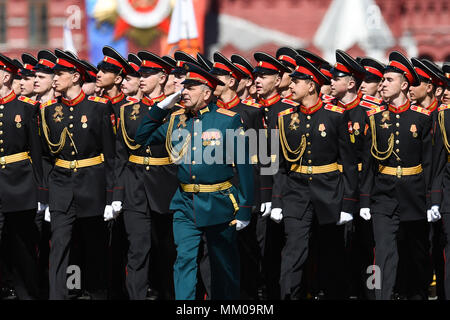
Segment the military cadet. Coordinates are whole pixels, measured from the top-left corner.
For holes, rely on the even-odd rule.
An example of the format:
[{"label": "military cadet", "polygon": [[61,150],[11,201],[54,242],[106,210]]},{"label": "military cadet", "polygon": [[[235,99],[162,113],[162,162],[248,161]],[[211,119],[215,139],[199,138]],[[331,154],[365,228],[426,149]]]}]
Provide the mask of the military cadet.
[{"label": "military cadet", "polygon": [[80,60],[86,67],[85,77],[85,81],[83,84],[82,89],[85,93],[85,94],[89,96],[92,95],[96,95],[96,87],[97,89],[96,82],[98,70],[96,67],[89,62],[85,60]]},{"label": "military cadet", "polygon": [[175,258],[175,250],[173,245],[172,224],[172,215],[169,209],[170,200],[178,187],[176,176],[176,167],[170,160],[163,144],[145,147],[135,142],[133,138],[139,125],[147,111],[155,108],[155,104],[165,99],[163,88],[171,68],[163,59],[152,53],[146,51],[142,51],[137,54],[142,61],[138,70],[141,75],[140,86],[144,96],[140,103],[131,103],[121,108],[120,114],[125,117],[120,125],[117,144],[117,162],[119,186],[116,190],[114,197],[123,204],[125,226],[129,240],[127,288],[131,299],[142,299],[146,298],[148,287],[152,290],[151,295],[155,295],[162,299],[173,299],[173,280],[171,272]]},{"label": "military cadet", "polygon": [[[20,95],[20,84],[21,76],[18,72],[13,75],[13,77],[12,90],[14,91],[16,95]],[[17,59],[13,59],[13,64],[15,64],[17,66],[21,65],[21,62]]]},{"label": "military cadet", "polygon": [[262,111],[264,124],[267,131],[267,154],[259,154],[260,160],[261,175],[260,179],[261,189],[261,218],[257,222],[257,231],[258,241],[261,250],[262,264],[261,269],[265,287],[260,288],[262,298],[266,295],[271,299],[279,299],[279,293],[278,281],[279,279],[280,257],[279,253],[282,247],[282,226],[276,223],[280,221],[276,214],[271,215],[271,208],[273,199],[277,200],[281,190],[272,190],[273,184],[273,176],[277,170],[278,157],[277,154],[278,150],[271,150],[271,145],[276,137],[272,138],[272,130],[276,130],[277,116],[279,112],[292,107],[293,103],[287,99],[282,99],[278,90],[280,84],[284,73],[289,72],[289,68],[284,65],[277,59],[265,53],[258,52],[253,55],[258,64],[253,71],[255,79],[255,85]]},{"label": "military cadet", "polygon": [[442,102],[443,93],[444,93],[446,86],[446,78],[442,68],[435,63],[427,59],[421,59],[421,62],[424,64],[435,73],[435,74],[439,76],[439,80],[437,80],[435,84],[436,86],[435,94],[436,98],[439,102]]},{"label": "military cadet", "polygon": [[291,97],[290,86],[291,80],[290,73],[294,71],[296,67],[295,57],[298,55],[298,52],[292,48],[288,47],[280,47],[276,53],[276,57],[284,66],[288,68],[290,72],[284,72],[281,83],[279,87],[280,96],[283,98],[290,99]]},{"label": "military cadet", "polygon": [[164,93],[165,91],[166,96],[170,95],[182,89],[182,84],[181,86],[180,84],[181,88],[177,88],[178,90],[175,89],[175,76],[173,72],[176,67],[177,62],[176,61],[176,60],[171,57],[167,55],[163,55],[162,58],[169,66],[170,64],[171,69],[168,75],[168,78],[164,88]]},{"label": "military cadet", "polygon": [[[211,299],[238,299],[240,278],[239,271],[239,256],[237,244],[236,231],[249,224],[253,202],[253,177],[248,152],[248,143],[243,130],[240,116],[236,113],[218,107],[211,102],[215,86],[222,83],[212,75],[195,65],[186,63],[187,72],[182,97],[185,107],[171,115],[169,122],[162,122],[181,95],[181,90],[157,104],[157,108],[152,108],[142,121],[136,135],[136,142],[146,145],[159,144],[165,142],[169,153],[178,164],[178,178],[180,185],[172,199],[170,209],[174,211],[173,228],[177,254],[174,270],[175,299],[194,299],[197,279],[197,254],[202,233],[206,234],[211,267]],[[219,148],[225,148],[226,152],[221,152],[220,157],[212,159],[212,163],[208,165],[209,159],[200,159],[204,153],[216,157]],[[233,162],[239,176],[239,187],[233,186],[230,181],[233,176]],[[185,134],[181,148],[177,142],[181,133]],[[227,129],[234,131],[233,137],[227,138]],[[238,149],[236,143],[242,144]],[[173,138],[176,148],[172,142]]]},{"label": "military cadet", "polygon": [[362,82],[359,89],[362,94],[365,95],[371,96],[376,98],[381,99],[379,91],[380,84],[382,80],[383,76],[383,72],[385,65],[378,61],[372,58],[366,57],[360,60],[360,63],[366,71],[366,73]]},{"label": "military cadet", "polygon": [[[257,144],[259,132],[263,129],[262,116],[259,104],[247,100],[241,101],[237,94],[237,90],[240,80],[246,75],[242,71],[220,53],[216,52],[214,55],[214,65],[210,72],[218,79],[222,81],[224,85],[217,85],[214,95],[218,96],[217,106],[238,113],[241,117],[244,129],[252,131],[256,143],[250,151],[254,172],[254,202],[255,204],[253,212],[250,226],[239,232],[238,235],[241,263],[241,298],[257,300],[257,284],[260,258],[258,244],[256,238],[256,223],[260,208],[259,193],[260,188],[259,181],[259,168],[257,165]],[[238,181],[233,183],[237,185]]]},{"label": "military cadet", "polygon": [[430,111],[418,106],[412,106],[407,97],[409,87],[419,85],[420,81],[416,72],[408,59],[398,52],[394,51],[389,54],[389,63],[384,72],[380,91],[387,104],[367,111],[370,123],[363,130],[367,136],[366,153],[371,155],[363,167],[360,202],[360,215],[367,219],[372,218],[375,243],[375,275],[381,278],[381,288],[375,287],[376,299],[391,299],[398,269],[399,255],[397,241],[400,225],[402,223],[403,235],[408,256],[408,299],[426,299],[429,276],[429,249],[427,216],[428,202],[425,198],[431,182],[432,143]]},{"label": "military cadet", "polygon": [[448,83],[450,76],[450,63],[446,62],[443,66],[442,69],[447,82],[446,81],[446,86],[444,92],[442,96],[442,103],[446,104],[450,104],[450,87]]},{"label": "military cadet", "polygon": [[[279,202],[275,203],[272,212],[276,210],[283,219],[286,241],[282,251],[280,285],[282,299],[300,299],[302,272],[308,253],[308,239],[314,216],[317,216],[320,226],[327,226],[327,237],[330,241],[321,253],[324,263],[321,267],[328,277],[323,288],[328,299],[342,298],[342,281],[343,261],[338,259],[343,252],[343,236],[332,230],[351,220],[357,204],[357,173],[352,144],[348,138],[347,115],[344,108],[324,103],[319,97],[320,86],[328,80],[321,72],[302,56],[298,55],[296,59],[297,67],[291,75],[293,79],[291,89],[296,106],[278,113],[278,122],[280,141],[280,169],[275,177],[274,189],[281,189]],[[343,173],[339,172],[338,162],[343,166]],[[335,237],[329,237],[331,232]],[[284,174],[287,178],[281,179]]]},{"label": "military cadet", "polygon": [[320,95],[321,93],[321,98],[325,98],[325,97],[330,95],[331,93],[331,80],[333,77],[331,70],[334,67],[327,62],[319,66],[319,71],[325,76],[326,76],[329,81],[329,84],[325,84],[321,86],[321,90]]},{"label": "military cadet", "polygon": [[121,90],[127,97],[135,99],[139,101],[143,98],[143,94],[140,88],[140,75],[139,71],[141,60],[136,54],[130,53],[128,56],[128,63],[130,67],[123,81],[122,80]]},{"label": "military cadet", "polygon": [[239,55],[233,54],[230,58],[233,64],[241,70],[244,75],[240,81],[238,86],[237,93],[241,100],[248,100],[254,102],[257,100],[256,89],[254,82],[254,78],[252,72],[254,68],[246,59]]},{"label": "military cadet", "polygon": [[[450,104],[441,104],[438,108],[438,127],[435,133],[435,141],[433,157],[433,184],[431,192],[432,216],[436,219],[442,214],[442,227],[444,235],[444,270],[443,275],[444,294],[439,296],[439,288],[437,291],[440,299],[450,299],[450,264],[445,262],[450,254],[450,222],[449,215],[450,211],[449,204],[449,188],[450,184],[448,176],[450,153],[450,145],[448,139],[449,131],[448,129],[450,126],[448,121],[449,117]],[[449,94],[450,82],[450,66],[444,64],[443,69],[446,79],[446,87],[444,96]],[[437,284],[439,284],[440,276],[437,272]]]},{"label": "military cadet", "polygon": [[36,247],[38,239],[38,232],[35,222],[36,209],[44,204],[45,197],[43,188],[41,146],[38,131],[36,102],[24,96],[18,97],[12,89],[13,75],[19,71],[12,60],[5,56],[0,54],[0,183],[0,239],[4,244],[7,250],[5,259],[12,276],[12,284],[19,299],[38,299],[38,281]]},{"label": "military cadet", "polygon": [[50,283],[49,299],[68,299],[68,291],[66,281],[73,227],[76,222],[80,226],[81,234],[80,244],[83,252],[81,286],[89,293],[91,298],[106,298],[106,271],[105,265],[107,245],[107,234],[106,225],[103,219],[114,215],[111,204],[114,181],[114,135],[111,122],[112,109],[107,100],[99,97],[87,97],[81,88],[86,67],[74,57],[56,48],[55,53],[58,59],[54,68],[55,90],[63,95],[40,106],[41,131],[45,138],[50,153],[56,162],[48,178],[49,206],[52,229],[49,273]]},{"label": "military cadet", "polygon": [[35,74],[34,67],[37,63],[37,59],[29,53],[23,53],[21,57],[22,59],[22,66],[19,71],[21,76],[20,84],[21,90],[21,96],[27,97],[34,100],[36,99],[36,95],[33,90]]},{"label": "military cadet", "polygon": [[54,78],[53,68],[56,62],[56,57],[51,51],[47,50],[40,50],[37,56],[38,60],[37,64],[34,66],[35,74],[33,90],[36,95],[36,99],[41,103],[44,103],[50,100],[54,99],[53,76]]}]

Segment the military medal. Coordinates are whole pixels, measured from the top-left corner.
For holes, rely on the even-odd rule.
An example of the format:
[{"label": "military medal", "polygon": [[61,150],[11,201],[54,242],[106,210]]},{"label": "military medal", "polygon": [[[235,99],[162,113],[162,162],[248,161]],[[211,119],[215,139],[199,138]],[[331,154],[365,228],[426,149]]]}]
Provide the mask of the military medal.
[{"label": "military medal", "polygon": [[82,128],[86,128],[88,127],[87,122],[87,117],[88,116],[84,115],[81,117],[82,127]]},{"label": "military medal", "polygon": [[389,111],[384,111],[382,114],[382,118],[381,122],[389,121],[390,119]]},{"label": "military medal", "polygon": [[291,121],[289,125],[289,129],[292,130],[296,130],[298,129],[298,125],[300,122],[299,118],[298,120],[298,115],[297,113],[293,113],[292,115],[291,113]]},{"label": "military medal", "polygon": [[131,120],[136,120],[137,118],[136,114],[137,115],[139,114],[140,104],[134,104],[133,106],[133,110],[130,117]]},{"label": "military medal", "polygon": [[326,137],[325,126],[323,123],[319,125],[319,131],[321,131],[321,135],[322,137]]},{"label": "military medal", "polygon": [[359,132],[360,126],[358,122],[355,122],[353,125],[354,133],[355,135],[359,135],[360,131]]},{"label": "military medal", "polygon": [[410,128],[410,132],[412,132],[412,136],[415,138],[419,137],[418,136],[417,129],[415,124],[412,124]]},{"label": "military medal", "polygon": [[63,118],[62,106],[56,106],[55,109],[55,113],[53,115],[54,121],[57,122],[61,122],[61,121]]},{"label": "military medal", "polygon": [[179,118],[179,122],[177,126],[178,129],[181,125],[183,128],[187,126],[186,125],[187,116],[185,114],[181,114]]},{"label": "military medal", "polygon": [[21,117],[20,115],[16,115],[15,118],[16,126],[17,128],[21,128]]}]

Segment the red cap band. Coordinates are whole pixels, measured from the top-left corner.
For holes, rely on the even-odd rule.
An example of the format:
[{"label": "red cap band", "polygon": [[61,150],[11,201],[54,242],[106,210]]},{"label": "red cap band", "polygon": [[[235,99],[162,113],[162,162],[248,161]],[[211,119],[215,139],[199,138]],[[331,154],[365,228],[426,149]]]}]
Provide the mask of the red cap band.
[{"label": "red cap band", "polygon": [[338,62],[337,62],[334,67],[338,70],[345,73],[352,74],[352,73],[347,67],[342,64]]},{"label": "red cap band", "polygon": [[136,64],[132,62],[129,62],[130,66],[137,72],[139,70],[139,66]]},{"label": "red cap band", "polygon": [[33,65],[28,64],[24,64],[23,67],[25,69],[29,70],[34,71],[34,69]]},{"label": "red cap band", "polygon": [[215,62],[213,66],[213,68],[215,68],[223,70],[229,72],[231,75],[232,76],[238,80],[240,80],[242,77],[238,74],[237,74],[230,69],[229,67],[224,64],[217,62]]},{"label": "red cap band", "polygon": [[248,75],[253,81],[254,79],[253,74],[245,67],[237,63],[233,64],[238,68],[244,73]]},{"label": "red cap band", "polygon": [[322,81],[321,81],[317,78],[315,74],[308,69],[304,67],[300,66],[297,66],[295,70],[297,72],[312,76],[313,82],[314,80],[317,84],[322,85]]},{"label": "red cap band", "polygon": [[195,80],[205,84],[212,88],[213,88],[217,87],[210,81],[208,79],[204,77],[200,74],[193,72],[187,72],[185,80]]},{"label": "red cap band", "polygon": [[381,78],[383,77],[383,75],[378,69],[368,66],[364,66],[365,70]]},{"label": "red cap band", "polygon": [[117,60],[107,56],[105,56],[103,60],[103,61],[114,65],[120,68],[124,71],[124,69],[122,65]]},{"label": "red cap band", "polygon": [[284,61],[288,62],[294,65],[295,66],[297,66],[297,64],[295,60],[296,59],[294,59],[289,56],[284,55],[280,55],[278,59]]},{"label": "red cap band", "polygon": [[323,68],[319,70],[321,71],[320,72],[325,75],[325,76],[329,78],[333,78],[333,77],[329,70]]},{"label": "red cap band", "polygon": [[259,67],[260,67],[272,70],[279,71],[279,69],[275,66],[267,62],[263,61],[259,61],[257,65]]},{"label": "red cap band", "polygon": [[405,72],[405,75],[408,80],[410,84],[412,84],[414,79],[413,75],[412,75],[407,67],[400,63],[396,61],[392,61],[388,64],[391,66],[399,69]]},{"label": "red cap band", "polygon": [[50,68],[53,68],[55,65],[56,64],[48,60],[44,59],[40,59],[38,63],[39,64],[46,66]]}]

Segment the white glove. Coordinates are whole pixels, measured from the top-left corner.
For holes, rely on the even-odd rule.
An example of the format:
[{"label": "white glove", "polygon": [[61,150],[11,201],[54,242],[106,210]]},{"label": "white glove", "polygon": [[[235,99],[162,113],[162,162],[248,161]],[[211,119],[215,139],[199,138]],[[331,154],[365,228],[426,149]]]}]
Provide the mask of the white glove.
[{"label": "white glove", "polygon": [[267,216],[269,215],[271,211],[271,207],[272,203],[270,202],[266,202],[261,204],[260,212],[261,212],[263,217]]},{"label": "white glove", "polygon": [[360,211],[360,216],[365,220],[369,220],[371,219],[370,208],[361,208]]},{"label": "white glove", "polygon": [[438,220],[442,218],[441,217],[439,210],[439,206],[435,205],[433,206],[432,206],[430,211],[432,212],[430,214],[431,222],[439,221]]},{"label": "white glove", "polygon": [[45,211],[48,206],[48,204],[46,204],[38,202],[37,205],[38,205],[37,208],[37,212],[39,213]]},{"label": "white glove", "polygon": [[122,210],[122,202],[120,201],[114,201],[111,203],[112,209],[113,207],[113,212],[118,213],[120,213]]},{"label": "white glove", "polygon": [[110,205],[106,205],[104,211],[104,221],[108,221],[113,219],[114,218],[113,213],[113,207]]},{"label": "white glove", "polygon": [[49,207],[47,204],[46,210],[45,208],[44,219],[45,221],[49,222],[51,221],[50,210],[49,212]]},{"label": "white glove", "polygon": [[336,225],[342,225],[349,222],[353,220],[353,215],[349,213],[343,212],[340,213],[340,218]]},{"label": "white glove", "polygon": [[277,223],[279,223],[282,219],[283,217],[282,213],[282,209],[280,208],[273,208],[272,210],[271,208],[270,218]]},{"label": "white glove", "polygon": [[162,101],[157,104],[158,107],[164,110],[168,110],[172,108],[180,99],[183,89],[172,94],[167,97]]},{"label": "white glove", "polygon": [[238,231],[243,229],[249,225],[250,221],[246,221],[236,220],[236,230]]}]

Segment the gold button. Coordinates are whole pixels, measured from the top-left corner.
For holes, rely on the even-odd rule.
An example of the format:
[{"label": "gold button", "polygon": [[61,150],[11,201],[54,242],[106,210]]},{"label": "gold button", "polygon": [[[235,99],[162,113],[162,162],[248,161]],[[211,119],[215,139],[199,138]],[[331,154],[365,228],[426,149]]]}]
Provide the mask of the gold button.
[{"label": "gold button", "polygon": [[4,105],[0,105],[0,109],[4,109]]},{"label": "gold button", "polygon": [[309,133],[306,133],[306,137],[309,137]]},{"label": "gold button", "polygon": [[310,128],[310,124],[306,124],[306,128]]},{"label": "gold button", "polygon": [[73,172],[77,172],[77,168],[75,168],[74,167]]},{"label": "gold button", "polygon": [[396,149],[397,154],[399,152],[401,151],[398,149]]},{"label": "gold button", "polygon": [[195,165],[197,163],[194,161],[192,161],[192,164]]},{"label": "gold button", "polygon": [[198,119],[197,118],[195,122],[197,122],[197,123],[201,121]]},{"label": "gold button", "polygon": [[399,133],[397,130],[395,133],[398,137]]},{"label": "gold button", "polygon": [[73,124],[69,124],[69,128],[73,128]]},{"label": "gold button", "polygon": [[4,169],[7,167],[4,165],[2,165],[1,168]]},{"label": "gold button", "polygon": [[396,127],[399,127],[401,125],[398,123],[396,123]]},{"label": "gold button", "polygon": [[148,147],[146,150],[146,153],[150,153],[150,149]]},{"label": "gold button", "polygon": [[74,155],[75,155],[75,151],[72,151],[71,154]]},{"label": "gold button", "polygon": [[311,151],[309,150],[306,152],[309,154],[311,154]]},{"label": "gold button", "polygon": [[3,144],[3,140],[0,140],[0,144]]},{"label": "gold button", "polygon": [[0,113],[0,118],[1,118],[5,115],[3,113]]},{"label": "gold button", "polygon": [[399,113],[398,115],[397,113],[396,118],[399,119],[400,117]]},{"label": "gold button", "polygon": [[149,171],[150,170],[150,166],[146,166],[146,170]]},{"label": "gold button", "polygon": [[309,116],[308,114],[307,119],[310,120],[311,118],[310,114]]},{"label": "gold button", "polygon": [[192,149],[194,152],[196,149],[195,145]]},{"label": "gold button", "polygon": [[309,177],[309,179],[311,182],[313,178],[311,177]]},{"label": "gold button", "polygon": [[197,177],[194,175],[193,174],[192,179],[195,179]]},{"label": "gold button", "polygon": [[308,141],[307,144],[309,147],[311,144],[311,142]]},{"label": "gold button", "polygon": [[72,112],[74,109],[75,108],[71,107],[68,109]]},{"label": "gold button", "polygon": [[0,148],[0,152],[4,152],[4,148]]},{"label": "gold button", "polygon": [[73,145],[72,141],[70,144],[71,148]]},{"label": "gold button", "polygon": [[197,132],[194,132],[194,136],[197,136]]},{"label": "gold button", "polygon": [[308,163],[311,164],[313,162],[310,160],[308,160]]},{"label": "gold button", "polygon": [[73,137],[73,133],[69,133],[71,137]]},{"label": "gold button", "polygon": [[268,108],[264,108],[264,109],[267,113],[269,110]]},{"label": "gold button", "polygon": [[0,129],[0,135],[4,134],[3,133],[2,129],[1,131]]},{"label": "gold button", "polygon": [[73,115],[71,115],[70,114],[69,119],[73,119]]},{"label": "gold button", "polygon": [[396,140],[395,143],[398,144],[399,144],[399,140]]},{"label": "gold button", "polygon": [[3,126],[3,124],[4,123],[0,122],[0,126]]}]

